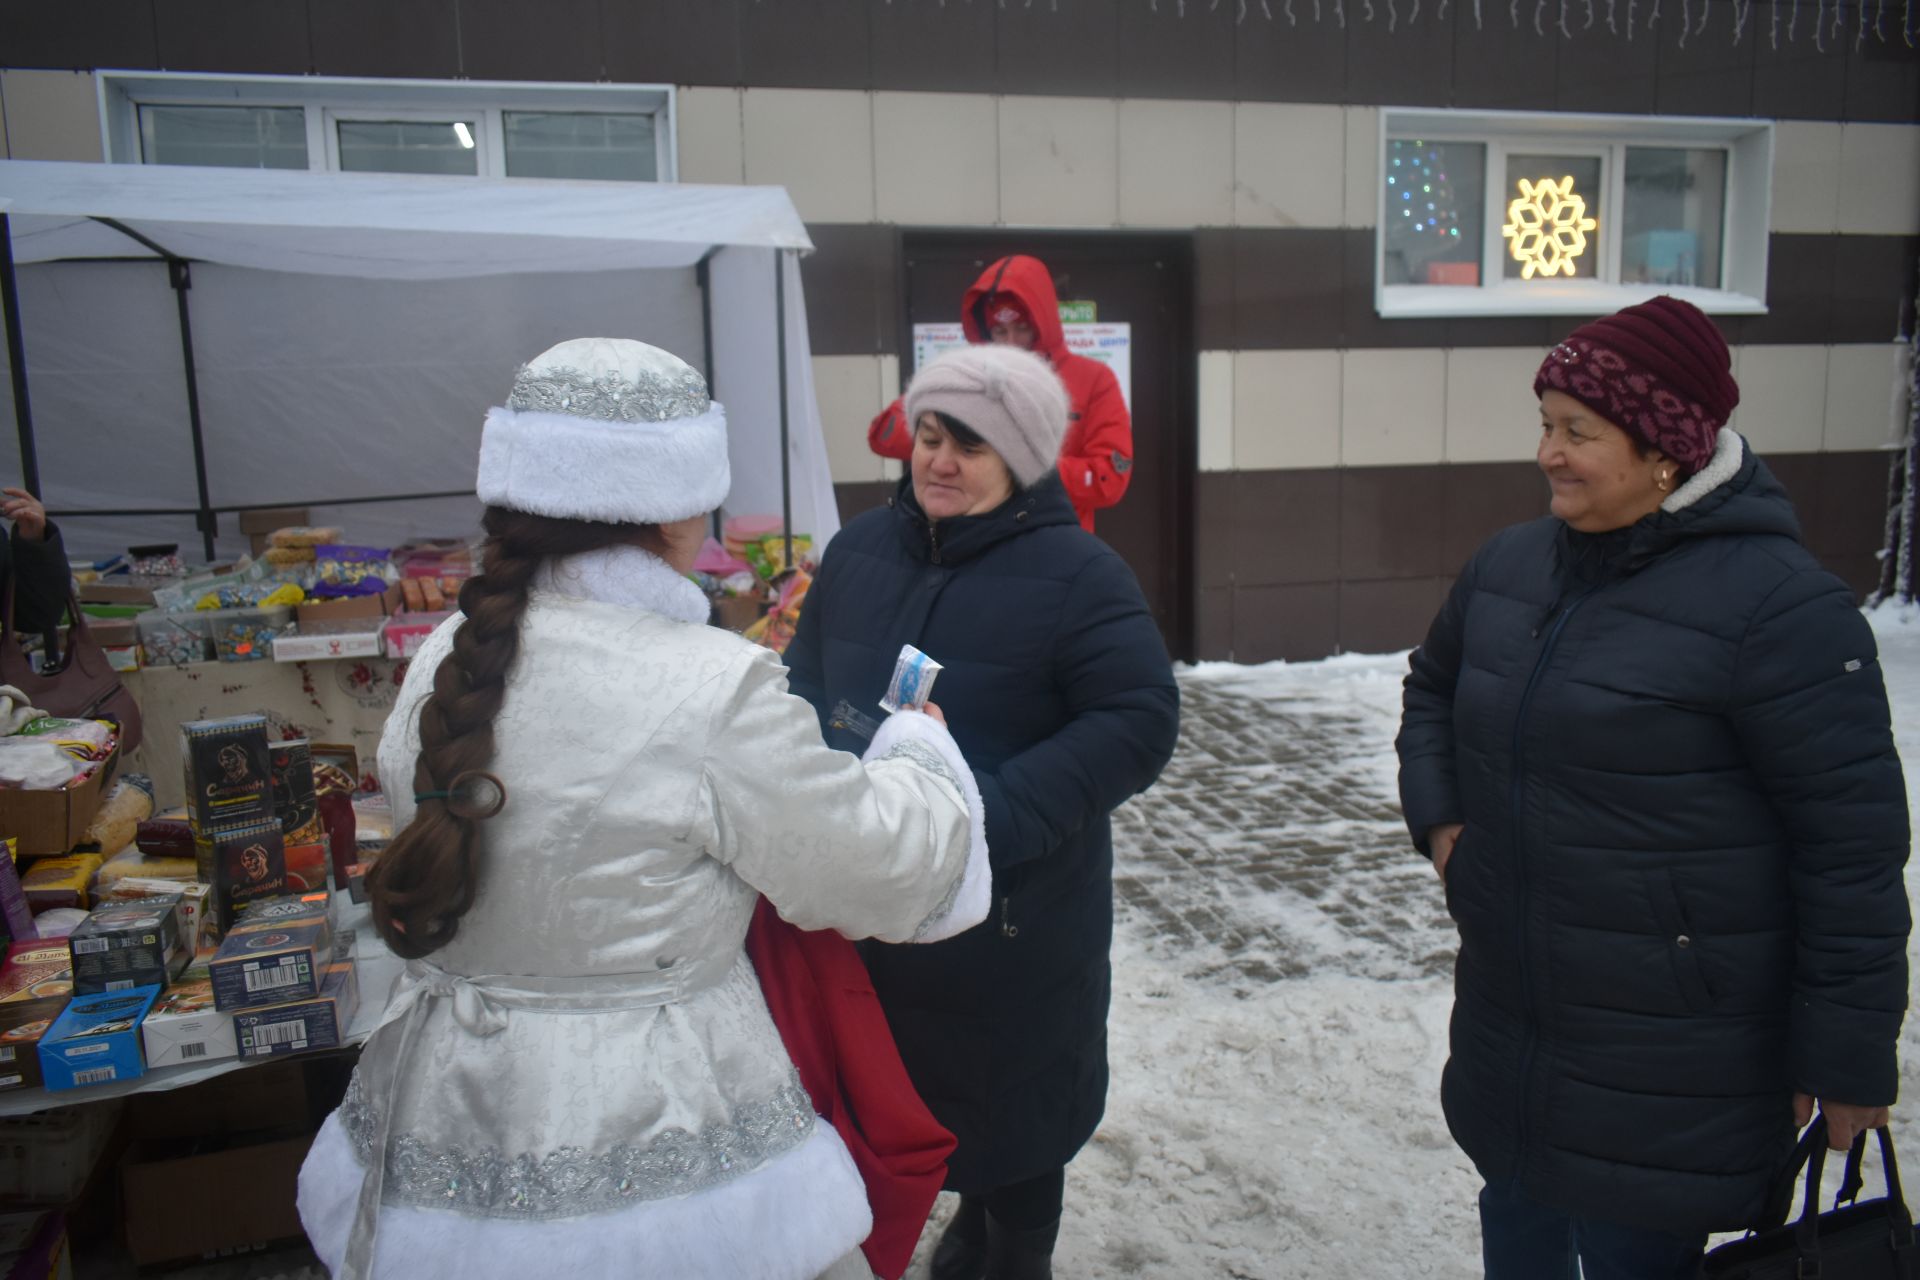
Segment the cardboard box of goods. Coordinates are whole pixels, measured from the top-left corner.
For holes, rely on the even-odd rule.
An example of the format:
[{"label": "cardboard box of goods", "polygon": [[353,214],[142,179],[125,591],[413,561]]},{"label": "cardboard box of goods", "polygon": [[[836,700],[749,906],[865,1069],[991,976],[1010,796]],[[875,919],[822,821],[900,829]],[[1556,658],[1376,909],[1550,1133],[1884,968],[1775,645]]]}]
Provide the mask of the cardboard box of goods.
[{"label": "cardboard box of goods", "polygon": [[51,791],[0,789],[0,830],[16,840],[19,856],[63,854],[82,841],[100,806],[106,785],[117,767],[119,753],[117,744],[106,760],[97,763],[87,778],[76,786]]},{"label": "cardboard box of goods", "polygon": [[401,609],[404,597],[398,583],[388,585],[384,592],[357,596],[311,600],[295,607],[295,620],[304,634],[310,625],[323,624],[331,626],[337,623],[363,623],[376,634],[380,630],[385,617]]},{"label": "cardboard box of goods", "polygon": [[303,999],[319,994],[332,953],[332,930],[325,906],[294,897],[283,897],[256,903],[229,930],[209,966],[217,1007],[223,1011],[249,1008]]},{"label": "cardboard box of goods", "polygon": [[65,937],[47,940],[16,942],[9,946],[4,964],[0,964],[0,1004],[54,997],[65,999],[72,994],[71,958]]},{"label": "cardboard box of goods", "polygon": [[131,581],[123,576],[79,585],[76,589],[76,595],[80,604],[117,604],[153,606],[155,602],[153,586],[149,583]]},{"label": "cardboard box of goods", "polygon": [[238,530],[249,537],[251,555],[258,557],[271,545],[271,534],[284,528],[308,526],[310,518],[309,507],[276,507],[237,512]]},{"label": "cardboard box of goods", "polygon": [[135,1263],[142,1265],[197,1259],[205,1255],[246,1251],[303,1235],[296,1207],[298,1175],[314,1136],[310,1134],[207,1151],[204,1140],[143,1140],[130,1149],[121,1166],[124,1244]]},{"label": "cardboard box of goods", "polygon": [[137,1092],[127,1099],[127,1134],[136,1142],[185,1138],[202,1143],[215,1138],[230,1140],[243,1137],[250,1141],[291,1136],[315,1128],[332,1106],[322,1105],[314,1116],[315,1103],[332,1103],[338,1094],[316,1097],[308,1091],[308,1064],[294,1059],[253,1064],[250,1068],[191,1085],[159,1092]]},{"label": "cardboard box of goods", "polygon": [[97,897],[102,905],[178,895],[179,901],[176,911],[181,950],[190,954],[217,947],[219,938],[214,917],[211,885],[204,882],[175,880],[138,876],[127,876],[116,880],[111,887],[103,887]]},{"label": "cardboard box of goods", "polygon": [[151,985],[164,987],[180,966],[175,962],[181,956],[177,894],[99,906],[68,937],[72,959],[74,992],[79,996]]},{"label": "cardboard box of goods", "polygon": [[195,965],[159,998],[143,1022],[142,1037],[148,1069],[180,1064],[215,1061],[238,1056],[233,1013],[219,1011],[214,1004],[211,974],[203,965]]},{"label": "cardboard box of goods", "polygon": [[270,817],[247,824],[203,830],[195,837],[200,879],[212,885],[216,926],[222,933],[231,928],[240,911],[253,902],[285,894],[287,887],[285,839],[277,820]]},{"label": "cardboard box of goods", "polygon": [[44,1087],[51,1091],[75,1089],[137,1078],[145,1074],[139,1024],[162,990],[156,985],[103,994],[76,996],[44,1035],[39,1045]]},{"label": "cardboard box of goods", "polygon": [[357,1012],[359,1001],[357,967],[351,957],[327,964],[320,992],[311,998],[268,1007],[241,1010],[233,1015],[235,1036],[241,1058],[255,1058],[333,1048],[342,1043]]},{"label": "cardboard box of goods", "polygon": [[0,1003],[0,1092],[41,1086],[42,1074],[38,1049],[39,1043],[68,1003],[68,997],[64,995]]},{"label": "cardboard box of goods", "polygon": [[181,727],[185,785],[189,817],[196,830],[263,819],[272,816],[271,785],[266,716],[255,714],[184,723]]},{"label": "cardboard box of goods", "polygon": [[275,637],[271,644],[274,661],[283,663],[381,656],[383,647],[380,615],[371,619],[305,623]]},{"label": "cardboard box of goods", "polygon": [[304,739],[290,739],[272,743],[268,752],[273,808],[289,845],[319,841],[322,833],[318,810],[317,793],[310,742]]}]

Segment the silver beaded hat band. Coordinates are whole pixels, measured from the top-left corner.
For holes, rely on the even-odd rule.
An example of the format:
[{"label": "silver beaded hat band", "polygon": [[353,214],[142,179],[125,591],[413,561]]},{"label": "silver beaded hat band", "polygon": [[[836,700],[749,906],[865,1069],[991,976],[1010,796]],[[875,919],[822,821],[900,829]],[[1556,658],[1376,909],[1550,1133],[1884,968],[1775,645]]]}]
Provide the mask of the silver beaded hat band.
[{"label": "silver beaded hat band", "polygon": [[704,515],[722,504],[730,487],[724,408],[710,400],[704,377],[672,354],[631,339],[575,339],[550,349],[518,370],[506,405],[489,410],[483,431],[476,489],[483,503],[536,514],[622,523],[662,523]]}]

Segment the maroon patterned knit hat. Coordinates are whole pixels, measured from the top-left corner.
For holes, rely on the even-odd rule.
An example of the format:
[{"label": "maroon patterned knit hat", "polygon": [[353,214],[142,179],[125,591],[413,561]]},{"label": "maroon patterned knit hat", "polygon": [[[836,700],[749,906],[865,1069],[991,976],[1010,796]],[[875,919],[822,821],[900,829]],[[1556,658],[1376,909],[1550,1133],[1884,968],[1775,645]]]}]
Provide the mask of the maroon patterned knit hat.
[{"label": "maroon patterned knit hat", "polygon": [[1714,323],[1695,306],[1668,296],[1661,296],[1580,327],[1547,355],[1533,383],[1536,396],[1548,388],[1564,392],[1675,461],[1684,473],[1693,474],[1713,456],[1719,431],[1740,401],[1728,346]]}]

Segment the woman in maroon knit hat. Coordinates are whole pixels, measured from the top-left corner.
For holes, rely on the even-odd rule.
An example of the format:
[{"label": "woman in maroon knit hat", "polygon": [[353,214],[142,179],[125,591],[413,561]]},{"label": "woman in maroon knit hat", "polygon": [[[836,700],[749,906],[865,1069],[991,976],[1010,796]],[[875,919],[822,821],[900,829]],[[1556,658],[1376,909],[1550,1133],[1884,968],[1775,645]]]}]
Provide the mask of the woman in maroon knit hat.
[{"label": "woman in maroon knit hat", "polygon": [[1727,422],[1739,399],[1724,338],[1697,308],[1665,296],[1579,328],[1546,356],[1534,383],[1542,411],[1537,459],[1551,492],[1551,516],[1501,531],[1472,558],[1411,662],[1399,748],[1403,807],[1416,845],[1434,861],[1461,938],[1443,1104],[1454,1136],[1482,1173],[1483,1252],[1488,1280],[1662,1280],[1695,1275],[1708,1233],[1749,1226],[1817,1104],[1834,1148],[1885,1122],[1897,1086],[1896,1042],[1907,1000],[1906,795],[1873,638],[1849,591],[1803,547],[1791,504],[1766,467]]}]

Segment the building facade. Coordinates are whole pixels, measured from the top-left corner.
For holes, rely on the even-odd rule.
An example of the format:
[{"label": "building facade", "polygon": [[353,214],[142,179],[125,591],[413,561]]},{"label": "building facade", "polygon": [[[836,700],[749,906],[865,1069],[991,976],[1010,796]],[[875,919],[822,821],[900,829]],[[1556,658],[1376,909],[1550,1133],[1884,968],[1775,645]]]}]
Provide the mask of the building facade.
[{"label": "building facade", "polygon": [[[1904,347],[1920,257],[1920,21],[1898,2],[1655,0],[312,0],[64,0],[0,7],[0,134],[12,159],[222,163],[770,184],[788,187],[818,249],[804,264],[815,377],[844,518],[886,498],[898,469],[867,451],[866,424],[911,374],[916,325],[956,319],[959,290],[981,263],[1020,250],[1047,259],[1063,297],[1131,330],[1131,386],[1138,450],[1132,491],[1099,527],[1135,564],[1178,656],[1259,661],[1416,644],[1460,564],[1493,529],[1543,512],[1531,375],[1546,348],[1583,319],[1672,286],[1708,304],[1733,344],[1743,400],[1735,420],[1793,492],[1811,548],[1859,590],[1875,580],[1890,445],[1903,421]],[[1557,185],[1516,213],[1513,179]]]}]

